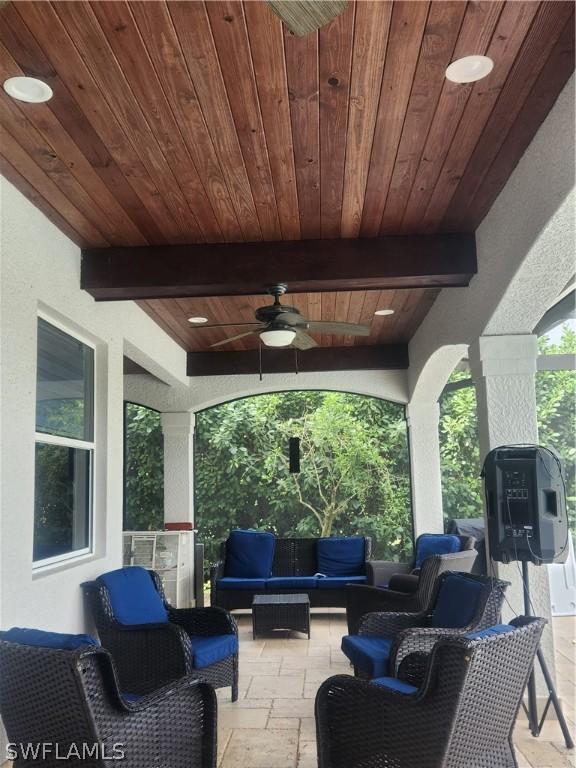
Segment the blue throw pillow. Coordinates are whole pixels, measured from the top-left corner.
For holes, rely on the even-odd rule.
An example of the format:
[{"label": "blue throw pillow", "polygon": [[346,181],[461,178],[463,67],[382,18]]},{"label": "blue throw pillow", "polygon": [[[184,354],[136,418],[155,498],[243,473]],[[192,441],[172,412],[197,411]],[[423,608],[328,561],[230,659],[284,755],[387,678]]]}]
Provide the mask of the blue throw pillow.
[{"label": "blue throw pillow", "polygon": [[453,573],[446,577],[441,587],[431,620],[432,626],[439,628],[461,628],[469,625],[475,615],[484,586],[481,582],[462,574]]},{"label": "blue throw pillow", "polygon": [[475,632],[467,633],[464,637],[470,640],[475,640],[506,633],[514,631],[515,627],[511,625],[504,625],[500,624]]},{"label": "blue throw pillow", "polygon": [[82,647],[98,646],[98,643],[92,636],[84,634],[67,634],[51,632],[28,628],[20,628],[14,627],[5,632],[1,633],[1,639],[5,641],[24,645],[66,650],[75,650]]},{"label": "blue throw pillow", "polygon": [[155,587],[150,574],[145,569],[138,566],[132,566],[109,572],[100,576],[97,580],[105,585],[109,592],[114,616],[117,622],[123,625],[128,626],[155,624],[163,624],[168,622],[168,615],[162,599]]},{"label": "blue throw pillow", "polygon": [[275,549],[276,538],[272,533],[247,530],[236,529],[231,531],[226,544],[225,576],[237,578],[268,579],[271,575]]},{"label": "blue throw pillow", "polygon": [[317,558],[318,572],[327,576],[344,576],[363,575],[365,567],[365,541],[363,537],[332,537],[318,539],[317,546]]},{"label": "blue throw pillow", "polygon": [[449,534],[423,534],[418,538],[415,564],[415,568],[421,568],[424,560],[434,555],[450,554],[459,552],[461,548],[461,543],[458,536]]}]

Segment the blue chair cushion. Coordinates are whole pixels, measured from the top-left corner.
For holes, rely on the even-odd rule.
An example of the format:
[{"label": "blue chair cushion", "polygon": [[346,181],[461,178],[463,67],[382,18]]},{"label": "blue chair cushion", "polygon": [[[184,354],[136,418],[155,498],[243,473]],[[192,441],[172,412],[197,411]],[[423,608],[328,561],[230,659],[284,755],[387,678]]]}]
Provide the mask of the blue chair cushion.
[{"label": "blue chair cushion", "polygon": [[386,688],[395,691],[405,694],[412,694],[418,691],[417,687],[396,678],[390,677],[380,677],[382,678],[377,678],[370,681],[372,683]]},{"label": "blue chair cushion", "polygon": [[363,537],[332,537],[317,539],[317,571],[327,576],[341,576],[364,575],[365,551],[365,541]]},{"label": "blue chair cushion", "polygon": [[467,626],[472,620],[476,612],[481,594],[484,588],[483,584],[463,574],[453,573],[446,577],[439,592],[436,604],[431,619],[432,626],[439,628],[459,628]]},{"label": "blue chair cushion", "polygon": [[367,674],[372,678],[384,677],[388,675],[390,654],[392,646],[392,639],[382,636],[351,635],[343,637],[341,647],[343,652],[356,668]]},{"label": "blue chair cushion", "polygon": [[272,533],[237,529],[231,531],[226,545],[225,577],[266,579],[271,576],[272,565],[274,557],[276,538]]},{"label": "blue chair cushion", "polygon": [[238,640],[236,634],[228,634],[226,635],[202,636],[190,636],[193,654],[193,664],[194,668],[199,669],[212,665],[238,652]]},{"label": "blue chair cushion", "polygon": [[344,589],[347,584],[357,584],[366,583],[368,577],[364,576],[341,576],[337,577],[331,576],[332,577],[320,578],[317,579],[318,588],[322,590],[329,590]]},{"label": "blue chair cushion", "polygon": [[314,576],[296,576],[292,577],[274,577],[266,580],[266,589],[272,591],[275,589],[315,589],[318,584],[318,579]]},{"label": "blue chair cushion", "polygon": [[455,535],[447,534],[438,535],[434,534],[423,534],[418,539],[415,563],[415,568],[421,568],[424,560],[434,555],[452,554],[460,551],[461,547],[461,543],[459,537]]},{"label": "blue chair cushion", "polygon": [[28,628],[20,628],[14,627],[5,632],[1,633],[0,638],[5,641],[24,645],[66,650],[75,650],[83,647],[98,646],[99,644],[92,636],[85,634],[67,634],[51,632]]},{"label": "blue chair cushion", "polygon": [[164,624],[168,622],[168,614],[161,597],[155,587],[150,574],[143,568],[136,566],[132,566],[109,572],[100,576],[97,581],[105,585],[108,590],[115,619],[120,625],[131,626],[157,624]]},{"label": "blue chair cushion", "polygon": [[265,590],[266,579],[239,578],[231,577],[224,577],[217,580],[217,589],[228,590]]},{"label": "blue chair cushion", "polygon": [[506,633],[514,631],[515,627],[511,625],[504,624],[500,624],[475,632],[468,633],[464,635],[465,638],[471,640],[475,640]]},{"label": "blue chair cushion", "polygon": [[126,702],[130,703],[134,703],[138,701],[138,700],[142,698],[142,694],[121,693],[122,697]]}]

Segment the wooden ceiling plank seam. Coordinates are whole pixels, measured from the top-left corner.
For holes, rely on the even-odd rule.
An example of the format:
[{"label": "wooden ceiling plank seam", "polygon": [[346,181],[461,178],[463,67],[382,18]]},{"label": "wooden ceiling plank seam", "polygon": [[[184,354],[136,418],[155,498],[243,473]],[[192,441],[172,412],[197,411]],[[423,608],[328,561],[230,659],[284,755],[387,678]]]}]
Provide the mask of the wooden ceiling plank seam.
[{"label": "wooden ceiling plank seam", "polygon": [[462,115],[424,213],[417,226],[419,231],[429,232],[435,230],[442,219],[457,186],[464,174],[468,162],[480,139],[516,58],[533,23],[540,3],[529,2],[506,2],[491,42],[486,54],[499,64],[487,78],[474,84],[473,91],[467,106]]},{"label": "wooden ceiling plank seam", "polygon": [[217,56],[216,47],[206,9],[203,3],[173,1],[165,4],[171,17],[206,124],[213,139],[222,170],[225,174],[245,240],[257,241],[262,239],[262,230],[257,208],[233,119],[228,96]]},{"label": "wooden ceiling plank seam", "polygon": [[[345,164],[341,233],[342,237],[357,237],[360,230],[373,143],[391,21],[392,3],[376,0],[372,3],[360,3],[357,7],[355,18],[348,121]],[[372,87],[375,82],[377,87]]]},{"label": "wooden ceiling plank seam", "polygon": [[320,178],[321,234],[323,238],[340,236],[343,201],[346,143],[348,125],[350,85],[352,61],[352,46],[354,30],[356,3],[349,3],[345,11],[319,32],[319,89],[320,155]]},{"label": "wooden ceiling plank seam", "polygon": [[[334,316],[336,322],[346,322],[349,310],[351,298],[351,291],[336,291],[336,299]],[[344,346],[344,335],[340,334],[332,334],[332,346]]]},{"label": "wooden ceiling plank seam", "polygon": [[474,216],[467,219],[476,229],[500,193],[514,169],[574,71],[574,13],[566,23],[564,29],[523,106],[519,117],[508,134],[485,177],[473,200]]},{"label": "wooden ceiling plank seam", "polygon": [[[335,315],[336,301],[336,292],[328,292],[322,294],[321,299],[322,304],[321,319],[326,322],[334,322],[336,319]],[[323,333],[321,336],[321,347],[329,346],[333,346],[333,338],[332,334],[327,334]]]},{"label": "wooden ceiling plank seam", "polygon": [[[454,136],[472,93],[474,84],[456,84],[445,78],[442,89],[424,146],[422,154],[403,213],[400,230],[404,232],[412,231],[415,225],[422,217]],[[463,58],[471,53],[485,55],[495,33],[496,27],[505,3],[488,1],[469,3],[462,24],[451,60]]]},{"label": "wooden ceiling plank seam", "polygon": [[[55,131],[60,126],[59,133],[69,136],[86,163],[101,180],[130,222],[129,230],[134,228],[149,244],[166,242],[147,209],[127,180],[104,144],[82,111],[67,86],[60,78],[35,38],[15,9],[14,4],[9,4],[0,15],[0,35],[11,55],[25,75],[39,76],[51,86],[54,94],[45,111],[34,114],[52,114],[56,122]],[[43,132],[48,139],[48,132],[46,126]]]},{"label": "wooden ceiling plank seam", "polygon": [[20,173],[0,152],[0,174],[9,182],[14,186],[73,242],[80,247],[86,247],[89,242],[86,238],[74,229],[66,218],[29,182],[27,178]]},{"label": "wooden ceiling plank seam", "polygon": [[300,225],[292,133],[283,38],[282,24],[264,3],[243,2],[248,34],[249,46],[261,115],[268,152],[282,236],[285,240],[300,239]]},{"label": "wooden ceiling plank seam", "polygon": [[100,89],[56,13],[49,3],[26,2],[19,5],[17,11],[42,49],[51,51],[49,60],[60,78],[67,84],[71,79],[70,88],[84,113],[90,116],[94,129],[105,144],[144,206],[150,213],[167,242],[172,242],[177,232],[176,224],[169,209],[160,195],[159,191],[106,101],[100,100],[96,109],[92,98],[100,94]]},{"label": "wooden ceiling plank seam", "polygon": [[185,141],[177,118],[159,77],[146,44],[137,25],[128,2],[117,0],[113,3],[91,2],[90,8],[105,36],[118,64],[124,75],[126,83],[142,110],[164,156],[196,220],[204,238],[208,241],[230,240],[217,214],[218,208],[210,193],[209,188],[201,176]]},{"label": "wooden ceiling plank seam", "polygon": [[[83,212],[113,245],[146,245],[147,241],[122,209],[107,187],[57,120],[46,104],[38,104],[29,109],[2,94],[0,98],[0,114],[5,127],[34,158],[37,163],[52,177],[67,176],[80,186],[79,198],[84,201],[87,196],[89,201]],[[0,79],[3,83],[10,76],[21,76],[25,74],[1,42],[0,45]],[[71,203],[76,199],[73,185]]]},{"label": "wooden ceiling plank seam", "polygon": [[73,229],[85,240],[89,242],[100,242],[99,248],[110,245],[104,236],[67,197],[50,177],[37,164],[13,137],[0,124],[0,152],[9,164],[41,195],[45,196],[48,203],[68,220]]},{"label": "wooden ceiling plank seam", "polygon": [[401,306],[406,292],[393,290],[383,290],[379,292],[377,300],[377,309],[392,309],[395,314],[384,316],[374,316],[372,324],[373,332],[382,343],[389,341],[393,336],[391,331],[398,319],[398,307]]},{"label": "wooden ceiling plank seam", "polygon": [[541,4],[532,25],[491,113],[490,117],[470,158],[463,176],[455,190],[442,222],[442,226],[452,226],[454,222],[466,219],[467,210],[484,179],[489,169],[490,163],[486,162],[487,158],[492,158],[498,153],[533,86],[537,79],[538,75],[548,58],[571,13],[573,7],[572,3],[553,2]]},{"label": "wooden ceiling plank seam", "polygon": [[[364,292],[364,300],[362,305],[362,309],[360,314],[359,323],[365,325],[369,325],[371,329],[371,336],[374,336],[375,318],[374,313],[378,307],[378,302],[381,292],[377,290],[369,290]],[[365,337],[354,337],[353,342],[354,346],[359,346],[365,343]]]},{"label": "wooden ceiling plank seam", "polygon": [[318,32],[300,38],[293,35],[283,27],[285,57],[293,139],[294,159],[299,206],[301,237],[305,239],[317,238],[320,232],[321,191],[320,186],[320,145]]},{"label": "wooden ceiling plank seam", "polygon": [[129,6],[131,14],[143,40],[164,93],[170,104],[184,142],[201,178],[227,241],[242,241],[244,237],[232,196],[201,108],[173,22],[164,2],[131,2]]},{"label": "wooden ceiling plank seam", "polygon": [[403,128],[380,227],[380,234],[400,232],[400,223],[417,168],[421,160],[426,141],[443,87],[445,70],[451,60],[463,22],[468,4],[457,1],[444,0],[439,3],[432,3],[430,9]]},{"label": "wooden ceiling plank seam", "polygon": [[101,26],[89,3],[51,3],[63,25],[68,31],[73,44],[82,56],[100,90],[101,97],[114,112],[126,136],[146,167],[170,211],[178,227],[177,237],[179,242],[205,240],[191,201],[188,196],[193,196],[196,206],[201,207],[201,192],[190,188],[182,189],[174,170],[177,164],[164,137],[154,131],[150,115],[146,115],[136,96],[111,43]]},{"label": "wooden ceiling plank seam", "polygon": [[[193,316],[197,317],[199,316],[206,317],[210,319],[211,313],[208,307],[208,300],[203,298],[196,298],[194,299],[183,299],[165,300],[167,309],[173,312],[174,317],[182,328],[182,332],[188,340],[187,346],[187,350],[198,349],[203,348],[198,344],[204,344],[208,346],[220,340],[220,335],[217,329],[212,329],[201,324],[197,325],[188,322],[188,318]],[[225,320],[219,320],[221,323]]]},{"label": "wooden ceiling plank seam", "polygon": [[181,329],[170,313],[163,304],[163,301],[147,300],[138,300],[136,303],[156,322],[179,346],[188,351],[188,339],[186,335],[182,335]]},{"label": "wooden ceiling plank seam", "polygon": [[282,240],[278,210],[256,84],[247,28],[242,3],[229,0],[210,0],[206,5],[211,32],[216,48],[216,52],[245,165],[256,204],[264,240]]},{"label": "wooden ceiling plank seam", "polygon": [[[390,35],[380,92],[379,103],[363,207],[360,235],[366,237],[376,237],[379,233],[389,188],[404,127],[416,69],[419,59],[430,8],[430,2],[403,2],[398,0],[393,4]],[[393,107],[389,109],[389,97]]]},{"label": "wooden ceiling plank seam", "polygon": [[[360,324],[360,320],[366,296],[366,291],[356,291],[350,293],[350,296],[346,322]],[[349,335],[343,335],[343,346],[354,346],[355,340],[360,337]]]}]

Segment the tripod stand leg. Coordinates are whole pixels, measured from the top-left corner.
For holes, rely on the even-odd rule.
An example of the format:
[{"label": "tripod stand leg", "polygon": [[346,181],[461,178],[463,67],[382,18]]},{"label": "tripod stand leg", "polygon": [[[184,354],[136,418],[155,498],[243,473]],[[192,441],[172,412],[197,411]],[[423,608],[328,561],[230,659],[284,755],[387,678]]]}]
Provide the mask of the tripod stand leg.
[{"label": "tripod stand leg", "polygon": [[537,656],[540,664],[545,681],[549,691],[550,698],[556,712],[557,718],[565,740],[566,747],[570,749],[574,747],[574,744],[560,705],[553,682],[550,675],[548,668],[540,647],[537,652]]},{"label": "tripod stand leg", "polygon": [[536,684],[535,680],[534,669],[532,669],[527,686],[528,702],[527,711],[529,728],[533,736],[538,737],[540,732],[538,718],[538,709],[536,691]]}]

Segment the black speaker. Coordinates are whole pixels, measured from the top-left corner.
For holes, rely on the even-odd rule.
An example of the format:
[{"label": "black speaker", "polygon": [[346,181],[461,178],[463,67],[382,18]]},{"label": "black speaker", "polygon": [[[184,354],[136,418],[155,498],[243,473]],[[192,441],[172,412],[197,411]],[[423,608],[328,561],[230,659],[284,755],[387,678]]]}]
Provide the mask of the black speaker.
[{"label": "black speaker", "polygon": [[492,450],[486,457],[482,472],[484,478],[487,510],[487,524],[490,555],[493,560],[505,563],[513,561],[528,561],[537,565],[565,561],[568,553],[568,525],[565,492],[565,486],[560,458],[555,451],[539,446],[504,446]]}]

